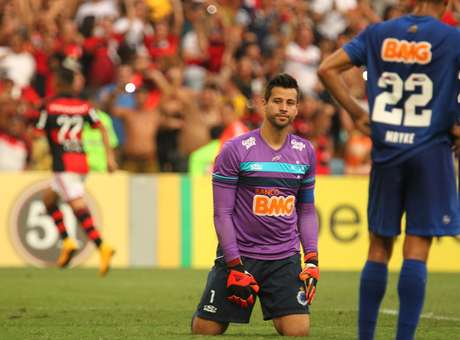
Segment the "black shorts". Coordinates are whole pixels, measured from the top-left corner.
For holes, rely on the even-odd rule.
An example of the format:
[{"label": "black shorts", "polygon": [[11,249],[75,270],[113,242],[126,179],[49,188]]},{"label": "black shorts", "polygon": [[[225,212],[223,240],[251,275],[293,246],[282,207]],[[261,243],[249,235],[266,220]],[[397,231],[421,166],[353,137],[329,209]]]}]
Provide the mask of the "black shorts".
[{"label": "black shorts", "polygon": [[[301,268],[300,255],[297,254],[287,258],[278,260],[262,260],[242,258],[246,270],[254,276],[260,287],[259,294],[264,320],[268,320],[286,315],[297,314],[310,314],[305,297],[305,289],[304,282],[299,279]],[[214,265],[208,275],[206,286],[200,302],[195,313],[196,316],[206,319],[224,323],[232,322],[237,323],[248,323],[251,315],[253,306],[245,309],[227,300],[228,293],[226,286],[228,271],[224,259],[221,257],[216,259]]]}]

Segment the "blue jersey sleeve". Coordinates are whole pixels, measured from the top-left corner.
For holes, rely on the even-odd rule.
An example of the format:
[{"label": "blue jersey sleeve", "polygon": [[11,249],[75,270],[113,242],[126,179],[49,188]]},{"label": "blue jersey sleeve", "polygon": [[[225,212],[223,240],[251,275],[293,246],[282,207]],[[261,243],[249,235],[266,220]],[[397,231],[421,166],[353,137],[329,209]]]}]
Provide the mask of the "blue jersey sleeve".
[{"label": "blue jersey sleeve", "polygon": [[354,65],[359,66],[366,64],[366,50],[367,50],[366,46],[367,36],[369,31],[369,27],[368,27],[349,42],[343,46],[344,51],[347,53],[351,60]]}]

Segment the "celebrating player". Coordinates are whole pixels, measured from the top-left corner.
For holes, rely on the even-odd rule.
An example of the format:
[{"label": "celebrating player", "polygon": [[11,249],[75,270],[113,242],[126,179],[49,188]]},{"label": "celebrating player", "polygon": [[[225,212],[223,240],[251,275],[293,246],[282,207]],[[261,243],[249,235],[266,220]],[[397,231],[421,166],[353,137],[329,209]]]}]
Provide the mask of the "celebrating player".
[{"label": "celebrating player", "polygon": [[[309,142],[289,133],[290,124],[297,114],[299,91],[297,81],[287,74],[280,74],[269,82],[265,90],[265,118],[261,128],[228,141],[216,159],[213,175],[214,223],[219,242],[215,264],[209,274],[207,284],[192,321],[192,333],[199,334],[215,335],[224,333],[230,322],[248,323],[257,295],[260,300],[265,321],[272,319],[278,334],[290,336],[304,336],[310,334],[309,306],[313,299],[319,274],[317,250],[318,224],[314,204],[315,162],[314,150]],[[300,242],[303,246],[305,267],[302,271],[300,254]]]},{"label": "celebrating player", "polygon": [[58,267],[66,267],[77,250],[76,241],[69,237],[64,223],[63,214],[58,205],[59,196],[70,205],[77,219],[90,239],[94,242],[100,252],[100,266],[99,271],[101,275],[105,275],[109,269],[110,262],[114,252],[111,246],[102,241],[100,233],[95,226],[90,212],[84,200],[84,188],[83,184],[85,176],[89,170],[81,139],[83,125],[84,121],[89,121],[94,127],[98,127],[102,134],[107,155],[108,171],[114,171],[117,166],[105,128],[100,122],[96,113],[90,103],[72,95],[75,76],[74,71],[63,67],[56,74],[59,93],[57,97],[48,101],[41,113],[36,127],[45,131],[49,143],[53,161],[53,170],[54,174],[50,188],[46,190],[43,199],[48,213],[52,218],[58,229],[62,244],[61,252],[58,261]]},{"label": "celebrating player", "polygon": [[[460,65],[460,32],[438,20],[446,9],[446,0],[417,0],[412,14],[393,20],[370,26],[342,48],[323,61],[318,72],[327,89],[350,114],[364,131],[369,120],[373,145],[372,155],[373,163],[370,179],[368,213],[370,244],[367,261],[362,272],[360,287],[359,318],[359,340],[373,339],[379,307],[385,292],[387,280],[387,265],[391,256],[395,237],[401,233],[401,217],[406,212],[406,222],[403,255],[404,259],[399,279],[398,290],[400,304],[396,340],[413,340],[424,302],[427,273],[426,263],[433,237],[460,234],[460,218],[449,132],[454,124],[459,110],[458,100],[460,84],[458,77]],[[341,79],[341,73],[354,65],[367,67],[367,85],[370,115],[353,99]]]}]

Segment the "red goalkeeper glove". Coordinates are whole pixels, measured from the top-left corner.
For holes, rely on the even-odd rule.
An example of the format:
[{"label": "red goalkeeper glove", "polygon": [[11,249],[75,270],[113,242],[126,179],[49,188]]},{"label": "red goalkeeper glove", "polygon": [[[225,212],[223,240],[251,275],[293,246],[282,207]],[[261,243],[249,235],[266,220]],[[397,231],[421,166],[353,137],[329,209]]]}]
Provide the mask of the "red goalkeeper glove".
[{"label": "red goalkeeper glove", "polygon": [[227,299],[233,303],[237,304],[243,308],[247,308],[253,305],[255,301],[255,296],[253,296],[259,292],[259,287],[253,276],[245,270],[242,264],[229,268],[227,283],[228,294]]},{"label": "red goalkeeper glove", "polygon": [[313,252],[309,252],[304,257],[305,267],[299,275],[300,279],[305,282],[306,292],[306,299],[308,304],[310,305],[314,298],[316,291],[316,286],[318,281],[320,277],[319,270],[317,253]]}]

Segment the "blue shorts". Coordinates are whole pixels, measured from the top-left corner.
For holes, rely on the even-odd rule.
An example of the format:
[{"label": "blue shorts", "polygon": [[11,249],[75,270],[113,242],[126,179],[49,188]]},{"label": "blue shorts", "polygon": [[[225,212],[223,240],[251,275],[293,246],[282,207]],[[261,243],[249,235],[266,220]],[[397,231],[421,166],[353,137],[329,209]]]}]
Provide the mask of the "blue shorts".
[{"label": "blue shorts", "polygon": [[460,234],[460,208],[456,185],[456,181],[452,151],[447,143],[433,145],[427,148],[401,163],[391,166],[373,165],[370,177],[368,211],[369,230],[378,235],[390,237],[401,234],[401,219],[404,212],[406,213],[406,234],[422,236],[451,236]]}]

